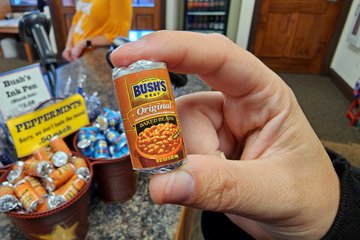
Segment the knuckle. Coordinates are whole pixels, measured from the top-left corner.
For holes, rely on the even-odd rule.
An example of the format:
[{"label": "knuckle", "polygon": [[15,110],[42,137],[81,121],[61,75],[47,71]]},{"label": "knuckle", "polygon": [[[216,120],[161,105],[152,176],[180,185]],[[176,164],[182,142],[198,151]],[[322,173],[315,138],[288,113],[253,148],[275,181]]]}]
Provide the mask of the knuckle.
[{"label": "knuckle", "polygon": [[210,34],[209,34],[214,40],[228,44],[231,43],[233,43],[229,38],[222,34],[218,33],[212,33]]},{"label": "knuckle", "polygon": [[233,211],[236,207],[236,202],[238,194],[238,189],[236,185],[236,181],[231,173],[226,172],[226,174],[218,172],[214,177],[214,182],[213,186],[211,190],[207,191],[207,197],[209,206],[211,206],[212,210],[220,212],[229,211]]}]

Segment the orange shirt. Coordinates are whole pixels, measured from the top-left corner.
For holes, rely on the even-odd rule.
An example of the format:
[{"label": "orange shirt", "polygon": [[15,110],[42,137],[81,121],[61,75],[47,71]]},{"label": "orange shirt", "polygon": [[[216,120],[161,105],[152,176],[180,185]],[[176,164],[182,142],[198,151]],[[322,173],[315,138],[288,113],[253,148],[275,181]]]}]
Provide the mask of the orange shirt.
[{"label": "orange shirt", "polygon": [[128,33],[131,27],[132,9],[132,0],[79,0],[76,5],[76,11],[72,23],[74,27],[73,38],[73,45],[76,45],[79,41],[101,35],[103,35],[111,41],[118,36],[128,37]]}]

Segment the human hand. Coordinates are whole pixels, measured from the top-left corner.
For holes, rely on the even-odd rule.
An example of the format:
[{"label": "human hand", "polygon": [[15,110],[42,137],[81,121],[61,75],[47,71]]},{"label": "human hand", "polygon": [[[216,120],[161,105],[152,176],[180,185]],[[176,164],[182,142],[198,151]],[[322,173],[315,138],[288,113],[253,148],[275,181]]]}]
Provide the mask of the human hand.
[{"label": "human hand", "polygon": [[147,36],[137,42],[126,44],[112,52],[112,61],[115,66],[126,66],[135,61],[142,59],[166,62],[169,70],[180,73],[195,73],[211,87],[219,92],[202,92],[178,98],[177,107],[181,121],[184,139],[189,154],[186,161],[182,167],[170,173],[152,176],[149,187],[152,199],[157,203],[173,203],[213,211],[225,212],[232,221],[254,237],[262,239],[320,239],[329,229],[337,213],[340,192],[339,181],[331,162],[323,147],[300,108],[293,93],[281,79],[252,55],[239,47],[221,35],[206,35],[194,33],[161,31]]},{"label": "human hand", "polygon": [[86,41],[84,40],[82,41],[81,41],[74,46],[71,50],[71,56],[72,60],[76,60],[77,59],[82,55],[83,51],[86,47]]},{"label": "human hand", "polygon": [[62,53],[62,57],[66,60],[70,62],[72,61],[71,54],[71,48],[65,48]]}]

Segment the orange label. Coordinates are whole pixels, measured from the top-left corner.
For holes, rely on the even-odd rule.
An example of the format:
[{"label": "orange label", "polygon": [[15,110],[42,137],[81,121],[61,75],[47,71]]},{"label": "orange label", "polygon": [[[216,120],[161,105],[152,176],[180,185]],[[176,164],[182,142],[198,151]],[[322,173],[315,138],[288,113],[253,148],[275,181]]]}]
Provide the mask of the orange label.
[{"label": "orange label", "polygon": [[183,160],[186,156],[186,152],[183,141],[179,119],[177,113],[168,72],[165,68],[158,68],[131,73],[120,77],[114,80],[114,84],[122,117],[129,148],[130,155],[132,162],[133,168],[138,170],[163,166]]},{"label": "orange label", "polygon": [[11,195],[13,195],[14,191],[13,187],[4,185],[2,186],[0,186],[0,197],[1,197],[8,194]]}]

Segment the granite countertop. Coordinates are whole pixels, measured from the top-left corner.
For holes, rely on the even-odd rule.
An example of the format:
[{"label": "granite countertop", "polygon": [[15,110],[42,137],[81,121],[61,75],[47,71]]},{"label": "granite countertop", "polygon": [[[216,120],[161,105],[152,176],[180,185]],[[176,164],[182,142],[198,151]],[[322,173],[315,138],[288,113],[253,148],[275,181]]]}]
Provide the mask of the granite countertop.
[{"label": "granite countertop", "polygon": [[[180,215],[181,207],[174,205],[158,205],[153,203],[148,192],[149,175],[141,173],[139,176],[137,192],[132,199],[126,202],[114,204],[105,203],[96,196],[96,187],[92,188],[90,197],[88,223],[88,230],[87,239],[174,239]],[[62,66],[58,68],[58,89],[63,89],[66,81],[70,76],[73,81],[74,88],[79,75],[86,74],[86,80],[84,90],[90,94],[97,92],[99,97],[103,103],[103,107],[109,107],[113,109],[118,109],[117,102],[111,76],[111,69],[106,62],[105,57],[107,49],[96,49],[72,63]],[[11,221],[5,214],[0,214],[0,239],[24,239],[24,235]],[[199,91],[210,90],[210,88],[204,84],[194,75],[188,75],[188,82],[186,86],[179,89],[177,92],[181,95]]]}]

